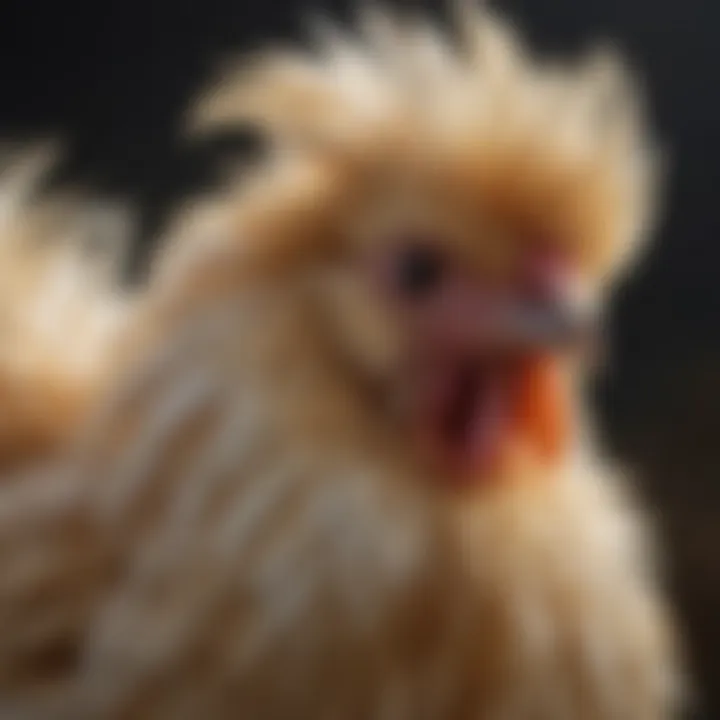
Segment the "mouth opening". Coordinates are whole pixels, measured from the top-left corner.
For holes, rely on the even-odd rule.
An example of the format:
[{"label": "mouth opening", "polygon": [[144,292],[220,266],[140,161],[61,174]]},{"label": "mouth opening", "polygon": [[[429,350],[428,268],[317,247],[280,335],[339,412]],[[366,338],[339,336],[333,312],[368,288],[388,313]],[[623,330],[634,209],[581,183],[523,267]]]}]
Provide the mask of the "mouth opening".
[{"label": "mouth opening", "polygon": [[486,363],[467,363],[449,370],[446,385],[447,391],[432,421],[436,443],[455,471],[463,473],[484,469],[497,460],[502,448],[504,431],[508,422],[508,408],[510,404],[510,387],[501,370]]},{"label": "mouth opening", "polygon": [[451,383],[451,394],[444,415],[441,419],[441,430],[445,439],[450,446],[461,446],[469,440],[478,404],[482,403],[483,393],[487,388],[487,378],[481,377],[481,373],[476,368],[462,368]]},{"label": "mouth opening", "polygon": [[551,358],[537,357],[525,357],[516,359],[466,363],[444,369],[443,391],[428,419],[432,444],[447,470],[449,478],[462,484],[477,484],[493,477],[514,444],[518,442],[531,448],[539,460],[552,461],[562,452],[567,435],[566,409],[558,380],[558,370]]}]

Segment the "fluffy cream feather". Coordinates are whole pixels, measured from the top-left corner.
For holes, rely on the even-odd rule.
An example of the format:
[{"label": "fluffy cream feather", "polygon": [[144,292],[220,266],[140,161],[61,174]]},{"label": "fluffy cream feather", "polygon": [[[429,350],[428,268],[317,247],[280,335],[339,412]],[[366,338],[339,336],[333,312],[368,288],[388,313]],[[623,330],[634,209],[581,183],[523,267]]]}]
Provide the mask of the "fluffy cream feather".
[{"label": "fluffy cream feather", "polygon": [[9,147],[3,157],[0,181],[0,397],[4,406],[0,426],[0,457],[4,467],[41,457],[66,439],[103,381],[113,343],[130,313],[131,300],[123,293],[120,282],[121,260],[131,238],[127,211],[78,197],[39,197],[38,189],[58,154],[46,144],[32,150]]}]

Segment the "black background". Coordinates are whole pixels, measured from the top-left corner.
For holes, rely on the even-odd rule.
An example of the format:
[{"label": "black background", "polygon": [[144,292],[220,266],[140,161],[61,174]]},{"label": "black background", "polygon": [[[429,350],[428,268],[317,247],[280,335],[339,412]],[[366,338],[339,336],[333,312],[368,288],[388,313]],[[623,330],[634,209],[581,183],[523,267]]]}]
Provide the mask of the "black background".
[{"label": "black background", "polygon": [[[565,53],[597,38],[617,40],[647,80],[653,116],[671,157],[670,187],[655,250],[639,272],[619,291],[614,308],[612,363],[598,387],[598,402],[611,451],[639,470],[646,489],[660,507],[671,553],[672,580],[691,638],[691,649],[709,717],[720,717],[720,306],[720,82],[720,4],[715,0],[506,0],[495,5],[509,12],[540,48]],[[190,147],[175,139],[184,108],[212,76],[216,61],[229,50],[252,47],[269,38],[302,37],[304,9],[326,9],[343,19],[349,16],[349,3],[294,0],[104,0],[87,3],[51,0],[4,0],[0,16],[0,136],[23,138],[59,134],[71,150],[62,177],[141,203],[144,237],[151,238],[171,204],[209,181],[222,155],[235,149],[237,142]]]}]

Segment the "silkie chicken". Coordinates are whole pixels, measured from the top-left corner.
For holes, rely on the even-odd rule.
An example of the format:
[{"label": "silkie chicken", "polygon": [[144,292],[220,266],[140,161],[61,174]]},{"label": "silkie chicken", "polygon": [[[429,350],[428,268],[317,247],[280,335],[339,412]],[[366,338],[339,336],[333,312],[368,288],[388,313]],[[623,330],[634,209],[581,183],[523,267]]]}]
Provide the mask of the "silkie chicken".
[{"label": "silkie chicken", "polygon": [[[21,319],[16,356],[35,358],[18,377],[4,355],[2,383],[37,410],[24,425],[9,422],[2,428],[6,478],[0,487],[0,717],[17,719],[474,720],[657,720],[673,717],[683,696],[676,633],[658,578],[644,517],[615,471],[597,456],[579,391],[602,299],[648,233],[653,215],[656,155],[625,69],[608,53],[566,66],[532,57],[511,27],[487,10],[462,5],[453,40],[422,21],[368,10],[357,37],[325,29],[315,51],[262,54],[220,83],[192,116],[194,129],[251,123],[270,138],[268,156],[238,184],[183,215],[158,252],[147,287],[127,300],[107,282],[89,283],[96,266],[72,245],[54,256],[47,243],[28,251],[6,231],[7,268],[28,260],[28,279],[4,299],[6,315]],[[72,268],[78,303],[49,305],[56,333],[31,320],[61,268]],[[51,385],[64,391],[62,406],[44,400]],[[82,373],[68,358],[82,347]],[[63,432],[32,432],[34,421]]]}]

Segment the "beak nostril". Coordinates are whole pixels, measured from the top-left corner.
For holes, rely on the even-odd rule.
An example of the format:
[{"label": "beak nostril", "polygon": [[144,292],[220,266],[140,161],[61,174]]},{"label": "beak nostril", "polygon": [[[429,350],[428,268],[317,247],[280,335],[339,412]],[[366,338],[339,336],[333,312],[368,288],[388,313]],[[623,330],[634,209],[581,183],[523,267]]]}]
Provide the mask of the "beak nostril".
[{"label": "beak nostril", "polygon": [[558,254],[547,252],[532,254],[524,268],[523,284],[527,295],[529,299],[542,302],[562,302],[568,294],[569,289],[573,284],[573,274],[572,269],[568,261]]}]

